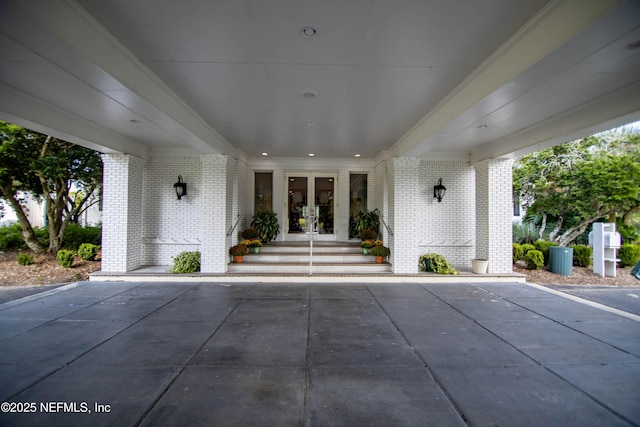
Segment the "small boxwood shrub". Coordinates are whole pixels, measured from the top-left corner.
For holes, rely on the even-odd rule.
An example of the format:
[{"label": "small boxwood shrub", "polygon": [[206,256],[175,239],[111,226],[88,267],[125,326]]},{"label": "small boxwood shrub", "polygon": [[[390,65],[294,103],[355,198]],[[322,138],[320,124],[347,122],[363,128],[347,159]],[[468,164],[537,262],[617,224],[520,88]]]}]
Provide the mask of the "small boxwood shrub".
[{"label": "small boxwood shrub", "polygon": [[541,252],[542,252],[544,260],[544,265],[548,265],[549,263],[549,248],[553,246],[558,246],[558,244],[556,243],[543,240],[539,240],[535,242],[534,243],[534,247]]},{"label": "small boxwood shrub", "polygon": [[191,252],[186,251],[180,253],[175,257],[173,257],[174,262],[173,266],[170,270],[171,273],[192,273],[200,271],[201,253],[199,251]]},{"label": "small boxwood shrub", "polygon": [[82,259],[88,261],[93,261],[97,255],[99,248],[99,246],[89,243],[83,243],[78,250],[78,256]]},{"label": "small boxwood shrub", "polygon": [[457,274],[457,272],[448,262],[444,256],[434,253],[428,253],[422,255],[419,260],[419,267],[421,271],[430,272],[441,274]]},{"label": "small boxwood shrub", "polygon": [[538,250],[534,249],[529,251],[525,254],[524,259],[527,264],[527,268],[533,270],[541,269],[544,265],[544,257],[542,252]]},{"label": "small boxwood shrub", "polygon": [[634,266],[640,259],[640,245],[630,244],[623,244],[620,249],[618,253],[618,257],[621,261],[619,262],[620,267]]},{"label": "small boxwood shrub", "polygon": [[523,257],[520,259],[524,259],[524,257],[528,251],[533,250],[535,250],[535,246],[532,244],[523,244],[521,245],[523,252]]},{"label": "small boxwood shrub", "polygon": [[593,251],[591,247],[586,245],[572,245],[573,251],[573,265],[581,267],[589,267],[591,264]]},{"label": "small boxwood shrub", "polygon": [[57,258],[61,266],[65,267],[66,268],[70,268],[72,267],[74,258],[76,253],[74,252],[75,251],[62,249],[57,252]]},{"label": "small boxwood shrub", "polygon": [[512,251],[513,261],[514,265],[517,261],[523,259],[525,253],[524,249],[521,244],[517,243],[513,243],[512,246]]},{"label": "small boxwood shrub", "polygon": [[23,253],[19,253],[17,257],[17,261],[20,265],[25,266],[26,266],[30,265],[34,263],[34,255],[32,254]]}]

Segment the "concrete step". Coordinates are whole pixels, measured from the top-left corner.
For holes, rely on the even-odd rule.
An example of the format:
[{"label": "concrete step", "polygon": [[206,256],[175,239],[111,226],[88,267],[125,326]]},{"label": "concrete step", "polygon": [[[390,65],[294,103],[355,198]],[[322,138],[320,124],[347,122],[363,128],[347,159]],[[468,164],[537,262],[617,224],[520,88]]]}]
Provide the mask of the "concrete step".
[{"label": "concrete step", "polygon": [[[281,253],[263,252],[262,251],[258,254],[249,254],[243,257],[243,263],[258,263],[262,264],[277,263],[302,263],[309,264],[310,253],[291,253],[285,252]],[[375,257],[358,253],[317,253],[314,248],[312,259],[314,264],[331,263],[345,263],[350,264],[361,263],[365,264],[370,263],[375,263]]]},{"label": "concrete step", "polygon": [[[279,263],[275,264],[251,263],[242,263],[230,263],[228,273],[257,274],[271,274],[275,273],[286,274],[309,274],[309,263]],[[387,273],[391,272],[391,265],[388,263],[378,264],[374,263],[363,263],[349,264],[345,263],[331,264],[325,263],[312,265],[312,272],[315,274],[330,274],[334,273],[351,274],[372,274]]]},{"label": "concrete step", "polygon": [[[228,273],[253,274],[309,274],[310,246],[308,240],[300,242],[273,242],[261,247],[258,254],[252,253],[245,255],[242,263],[230,263]],[[317,273],[371,274],[386,273],[392,272],[390,263],[376,264],[375,257],[363,254],[359,241],[338,242],[317,241],[313,243],[312,272]]]}]

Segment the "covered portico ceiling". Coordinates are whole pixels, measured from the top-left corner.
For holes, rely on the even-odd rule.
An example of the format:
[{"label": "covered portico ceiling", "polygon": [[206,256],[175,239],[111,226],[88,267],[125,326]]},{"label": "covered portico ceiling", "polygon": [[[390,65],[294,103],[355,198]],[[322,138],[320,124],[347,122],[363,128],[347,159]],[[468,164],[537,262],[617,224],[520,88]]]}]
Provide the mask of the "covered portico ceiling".
[{"label": "covered portico ceiling", "polygon": [[220,153],[250,157],[286,157],[367,158],[399,156],[477,160],[527,151],[640,119],[640,1],[586,0],[243,0],[0,0],[0,118],[107,152],[121,152],[142,156],[166,153]]}]

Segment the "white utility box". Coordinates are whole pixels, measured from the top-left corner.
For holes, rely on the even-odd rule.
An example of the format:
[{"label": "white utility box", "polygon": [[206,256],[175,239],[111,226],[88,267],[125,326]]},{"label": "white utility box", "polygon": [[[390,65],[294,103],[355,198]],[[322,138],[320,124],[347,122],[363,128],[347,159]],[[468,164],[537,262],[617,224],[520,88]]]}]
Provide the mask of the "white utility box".
[{"label": "white utility box", "polygon": [[593,223],[593,229],[589,234],[589,244],[593,249],[593,272],[602,276],[616,277],[616,270],[617,262],[620,261],[617,257],[616,252],[621,246],[621,235],[616,232],[616,227],[615,223]]}]

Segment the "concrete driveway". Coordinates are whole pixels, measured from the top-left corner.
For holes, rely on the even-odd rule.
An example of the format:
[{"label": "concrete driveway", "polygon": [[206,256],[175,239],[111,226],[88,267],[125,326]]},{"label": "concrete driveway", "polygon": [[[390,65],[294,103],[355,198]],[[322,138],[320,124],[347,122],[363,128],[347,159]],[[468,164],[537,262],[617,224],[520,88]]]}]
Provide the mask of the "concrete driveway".
[{"label": "concrete driveway", "polygon": [[274,284],[85,282],[0,305],[0,393],[2,426],[114,426],[192,426],[465,426],[627,426],[640,424],[640,323],[524,284],[509,283],[455,284]]}]

